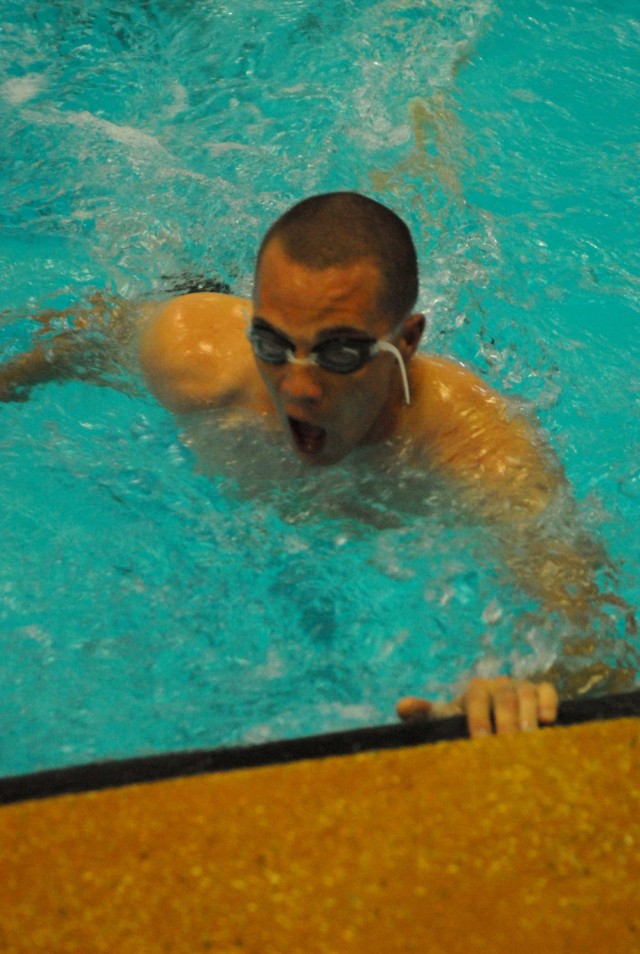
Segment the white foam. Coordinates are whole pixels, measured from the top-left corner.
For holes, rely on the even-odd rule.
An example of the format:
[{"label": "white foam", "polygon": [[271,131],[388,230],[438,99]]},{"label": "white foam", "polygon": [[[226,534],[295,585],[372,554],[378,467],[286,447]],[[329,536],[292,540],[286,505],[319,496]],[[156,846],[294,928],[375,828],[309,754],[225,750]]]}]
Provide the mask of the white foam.
[{"label": "white foam", "polygon": [[151,150],[156,153],[169,157],[169,153],[159,142],[155,137],[131,126],[118,124],[102,119],[87,111],[65,113],[61,116],[66,122],[72,125],[89,127],[97,130],[111,140],[125,144],[144,151]]},{"label": "white foam", "polygon": [[0,85],[0,96],[12,105],[20,105],[32,99],[40,93],[47,85],[46,77],[42,74],[34,73],[29,73],[19,77],[15,77],[6,81]]}]

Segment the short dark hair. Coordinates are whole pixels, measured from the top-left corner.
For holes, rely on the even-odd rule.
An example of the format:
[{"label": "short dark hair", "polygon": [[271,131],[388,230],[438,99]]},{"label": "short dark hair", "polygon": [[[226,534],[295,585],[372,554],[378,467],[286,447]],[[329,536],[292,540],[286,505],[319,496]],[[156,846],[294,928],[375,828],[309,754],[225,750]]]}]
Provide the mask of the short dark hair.
[{"label": "short dark hair", "polygon": [[389,314],[394,324],[409,315],[418,297],[418,271],[416,250],[408,227],[398,215],[377,201],[355,192],[335,192],[312,196],[296,204],[275,221],[265,234],[258,252],[256,270],[258,270],[264,250],[271,240],[278,239],[286,255],[299,264],[318,270],[368,260],[379,268],[380,280],[377,303],[382,311]]}]

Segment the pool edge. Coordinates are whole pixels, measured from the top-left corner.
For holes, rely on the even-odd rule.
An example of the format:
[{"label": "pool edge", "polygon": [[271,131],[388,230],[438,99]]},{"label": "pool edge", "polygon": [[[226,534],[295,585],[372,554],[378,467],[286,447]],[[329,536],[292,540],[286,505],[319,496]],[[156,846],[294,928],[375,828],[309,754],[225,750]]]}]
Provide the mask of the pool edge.
[{"label": "pool edge", "polygon": [[[0,805],[178,778],[337,756],[348,756],[363,752],[425,745],[468,738],[464,716],[457,716],[447,719],[375,726],[275,741],[254,745],[200,749],[84,764],[0,778]],[[633,716],[640,717],[640,689],[630,692],[593,698],[562,701],[555,726],[565,726],[594,721],[604,721]]]}]

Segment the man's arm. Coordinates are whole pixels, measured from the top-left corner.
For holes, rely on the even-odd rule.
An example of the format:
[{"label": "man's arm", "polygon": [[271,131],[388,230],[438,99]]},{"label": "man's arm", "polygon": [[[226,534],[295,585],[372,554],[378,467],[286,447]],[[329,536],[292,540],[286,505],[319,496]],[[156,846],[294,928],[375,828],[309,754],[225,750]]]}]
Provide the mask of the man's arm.
[{"label": "man's arm", "polygon": [[183,412],[219,406],[232,400],[245,386],[251,354],[244,332],[250,301],[222,293],[188,293],[162,302],[135,306],[100,294],[93,295],[87,306],[43,313],[33,317],[37,327],[34,348],[0,365],[0,401],[26,401],[33,387],[56,380],[79,379],[98,385],[117,387],[123,362],[142,372],[149,387],[158,400],[174,412]]},{"label": "man's arm", "polygon": [[[579,694],[596,689],[614,691],[627,687],[637,663],[639,654],[624,638],[637,632],[634,611],[617,595],[599,582],[613,573],[605,549],[580,528],[569,488],[559,463],[530,420],[470,371],[444,358],[431,361],[429,400],[433,424],[428,434],[428,452],[435,465],[455,482],[470,513],[481,518],[491,533],[506,569],[522,589],[538,602],[544,614],[557,614],[561,629],[567,634],[559,647],[560,658],[550,675],[565,696]],[[608,658],[608,665],[600,661],[597,653]],[[610,665],[611,658],[620,660],[617,665]]]},{"label": "man's arm", "polygon": [[431,422],[426,436],[429,458],[441,472],[454,481],[469,512],[479,516],[494,533],[505,563],[525,591],[540,601],[545,610],[561,612],[579,627],[587,626],[593,612],[609,599],[619,606],[622,602],[616,596],[600,593],[596,580],[597,573],[608,562],[604,549],[579,528],[568,484],[557,459],[529,418],[513,407],[472,372],[447,359],[435,358],[429,364],[431,379],[427,397],[428,417]]},{"label": "man's arm", "polygon": [[134,337],[137,314],[120,299],[110,298],[102,294],[96,294],[89,299],[89,306],[44,312],[34,317],[34,322],[39,326],[36,332],[36,343],[32,349],[0,365],[0,401],[26,401],[33,387],[56,380],[73,379],[86,380],[96,384],[116,387],[124,353]]},{"label": "man's arm", "polygon": [[72,376],[73,356],[73,346],[69,339],[61,340],[53,339],[49,345],[38,344],[35,348],[0,366],[0,402],[27,401],[31,387],[50,381]]}]

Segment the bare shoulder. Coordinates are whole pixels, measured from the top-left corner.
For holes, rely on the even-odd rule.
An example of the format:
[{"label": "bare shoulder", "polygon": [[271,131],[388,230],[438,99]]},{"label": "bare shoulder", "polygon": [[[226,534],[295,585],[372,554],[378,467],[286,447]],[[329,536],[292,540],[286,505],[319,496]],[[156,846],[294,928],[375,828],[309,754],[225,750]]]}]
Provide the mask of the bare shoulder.
[{"label": "bare shoulder", "polygon": [[244,330],[253,306],[248,299],[216,293],[196,293],[173,298],[149,309],[140,335],[140,360],[143,373],[151,390],[159,400],[173,411],[182,412],[227,404],[240,399],[253,378],[253,361]]},{"label": "bare shoulder", "polygon": [[437,355],[420,354],[414,360],[412,376],[416,384],[416,395],[422,418],[426,421],[433,432],[461,425],[471,412],[480,411],[491,417],[500,417],[507,414],[509,405],[503,396],[484,381],[481,376],[464,365],[448,357]]},{"label": "bare shoulder", "polygon": [[529,496],[529,506],[538,510],[561,479],[560,470],[533,420],[469,368],[449,358],[433,355],[419,355],[414,372],[416,383],[416,414],[420,424],[420,439],[433,462],[462,480],[490,488],[500,488],[510,495],[515,492]]},{"label": "bare shoulder", "polygon": [[148,307],[141,343],[142,347],[197,347],[208,340],[219,340],[242,330],[251,312],[252,305],[248,299],[222,294],[205,292],[182,295]]}]

